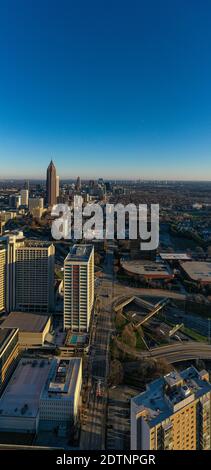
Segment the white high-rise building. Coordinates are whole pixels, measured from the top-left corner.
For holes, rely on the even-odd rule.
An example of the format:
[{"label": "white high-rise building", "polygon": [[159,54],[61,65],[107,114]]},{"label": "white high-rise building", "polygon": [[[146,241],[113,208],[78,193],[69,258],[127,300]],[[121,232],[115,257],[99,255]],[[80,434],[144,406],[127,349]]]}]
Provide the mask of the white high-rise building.
[{"label": "white high-rise building", "polygon": [[64,265],[64,329],[70,329],[76,332],[88,332],[89,328],[90,319],[94,301],[94,247],[91,245],[74,245],[65,260]]}]

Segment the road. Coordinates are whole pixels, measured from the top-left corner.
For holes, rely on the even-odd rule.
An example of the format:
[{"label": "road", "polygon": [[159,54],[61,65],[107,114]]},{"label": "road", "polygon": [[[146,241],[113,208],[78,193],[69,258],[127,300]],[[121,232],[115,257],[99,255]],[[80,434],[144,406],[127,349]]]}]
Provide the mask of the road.
[{"label": "road", "polygon": [[[104,265],[104,277],[101,278],[100,285],[95,289],[101,301],[101,305],[100,310],[97,316],[96,324],[93,330],[88,366],[88,385],[85,422],[82,426],[80,449],[96,450],[105,449],[106,429],[107,386],[107,382],[109,370],[109,352],[110,336],[112,329],[112,290],[113,268],[113,251],[108,248],[106,255]],[[97,397],[96,392],[98,379],[102,379],[103,397]],[[106,284],[109,280],[109,285]]]},{"label": "road", "polygon": [[116,340],[118,347],[125,352],[133,354],[136,359],[150,358],[154,358],[158,359],[162,358],[166,359],[169,363],[173,363],[187,360],[196,359],[211,359],[211,345],[205,343],[188,341],[190,342],[177,343],[170,345],[154,348],[147,351],[138,352],[137,350],[134,350],[117,340]]}]

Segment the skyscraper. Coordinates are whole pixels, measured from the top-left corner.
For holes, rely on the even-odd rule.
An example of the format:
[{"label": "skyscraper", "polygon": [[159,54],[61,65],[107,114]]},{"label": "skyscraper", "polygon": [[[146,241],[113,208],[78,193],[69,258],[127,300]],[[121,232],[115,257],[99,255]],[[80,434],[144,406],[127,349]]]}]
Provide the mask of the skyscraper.
[{"label": "skyscraper", "polygon": [[55,203],[56,205],[56,196],[57,198],[56,191],[56,186],[57,188],[56,179],[56,169],[54,164],[52,160],[51,161],[47,169],[46,189],[47,195],[47,203],[49,207],[52,207]]},{"label": "skyscraper", "polygon": [[204,370],[199,372],[192,366],[180,372],[174,371],[148,384],[146,391],[131,399],[131,450],[209,450],[211,447],[211,424],[210,415],[211,393],[211,385],[209,381],[209,374]]},{"label": "skyscraper", "polygon": [[81,188],[81,180],[79,176],[78,175],[76,182],[75,188],[78,192]]},{"label": "skyscraper", "polygon": [[17,231],[1,237],[2,246],[5,246],[6,252],[6,309],[9,313],[14,310],[25,311],[34,311],[49,312],[53,311],[54,305],[54,259],[55,249],[53,243],[25,239],[23,233]]},{"label": "skyscraper", "polygon": [[64,267],[64,329],[70,329],[76,332],[88,332],[90,320],[94,299],[94,247],[91,245],[74,245],[65,260]]}]

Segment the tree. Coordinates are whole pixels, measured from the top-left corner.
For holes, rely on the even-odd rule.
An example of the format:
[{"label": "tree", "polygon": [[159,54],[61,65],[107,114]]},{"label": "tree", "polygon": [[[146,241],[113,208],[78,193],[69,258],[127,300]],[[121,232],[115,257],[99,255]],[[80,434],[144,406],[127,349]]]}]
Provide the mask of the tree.
[{"label": "tree", "polygon": [[122,383],[123,382],[124,374],[123,367],[121,363],[121,362],[116,359],[115,359],[111,362],[110,366],[109,383],[112,385],[117,385]]}]

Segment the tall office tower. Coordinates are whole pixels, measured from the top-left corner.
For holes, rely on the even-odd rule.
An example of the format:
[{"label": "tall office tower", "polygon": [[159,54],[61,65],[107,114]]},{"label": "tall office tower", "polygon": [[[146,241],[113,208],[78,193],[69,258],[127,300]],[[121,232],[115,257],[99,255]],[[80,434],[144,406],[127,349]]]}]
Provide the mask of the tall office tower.
[{"label": "tall office tower", "polygon": [[21,192],[21,205],[28,207],[29,199],[29,193],[28,189],[22,189]]},{"label": "tall office tower", "polygon": [[56,171],[55,164],[54,166],[52,159],[47,169],[46,189],[47,193],[47,202],[48,206],[52,207],[55,203],[56,205]]},{"label": "tall office tower", "polygon": [[41,242],[33,240],[29,240],[25,239],[22,232],[14,232],[1,237],[0,242],[6,246],[6,310],[9,312],[15,310],[26,311],[49,312],[53,311],[54,305],[54,263],[55,249],[53,244],[46,242]]},{"label": "tall office tower", "polygon": [[58,174],[56,177],[56,197],[58,200],[60,193],[60,180]]},{"label": "tall office tower", "polygon": [[81,180],[79,176],[78,175],[76,182],[75,188],[78,192],[81,188]]},{"label": "tall office tower", "polygon": [[6,251],[5,247],[0,245],[0,312],[1,312],[5,309],[6,303],[5,305],[6,295]]},{"label": "tall office tower", "polygon": [[16,251],[17,247],[20,247],[24,245],[24,237],[23,232],[19,231],[13,231],[2,236],[0,240],[1,244],[5,246],[6,252],[6,307],[7,313],[15,309],[15,294],[16,286],[15,271],[16,255]]},{"label": "tall office tower", "polygon": [[211,447],[211,412],[210,408],[211,402],[211,385],[209,382],[209,374],[204,370],[199,372],[192,366],[179,373],[175,371],[171,372],[163,377],[156,380],[148,385],[146,391],[131,399],[131,450],[209,450]]},{"label": "tall office tower", "polygon": [[6,383],[10,377],[16,365],[19,352],[18,339],[18,328],[0,328],[0,395]]},{"label": "tall office tower", "polygon": [[16,249],[16,259],[15,274],[16,280],[15,299],[16,309],[20,311],[52,312],[54,308],[54,261],[55,249],[53,244],[45,242],[25,240],[24,244],[25,245]]},{"label": "tall office tower", "polygon": [[90,319],[94,301],[94,247],[91,245],[74,245],[67,256],[64,263],[64,329],[70,329],[76,332],[88,332],[89,328]]}]

